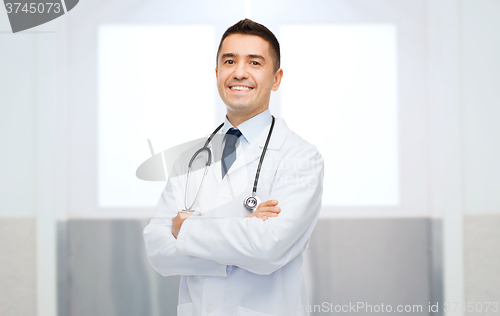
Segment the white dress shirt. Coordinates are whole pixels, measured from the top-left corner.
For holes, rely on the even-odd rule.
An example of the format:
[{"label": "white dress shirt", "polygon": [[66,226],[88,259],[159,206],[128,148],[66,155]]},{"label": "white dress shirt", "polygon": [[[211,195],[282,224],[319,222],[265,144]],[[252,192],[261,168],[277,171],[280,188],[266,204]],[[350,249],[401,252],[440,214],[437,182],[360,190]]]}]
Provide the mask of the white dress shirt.
[{"label": "white dress shirt", "polygon": [[[249,144],[257,138],[261,134],[263,130],[267,129],[270,125],[272,121],[272,117],[269,109],[268,109],[258,114],[237,126],[236,128],[243,134],[240,136],[236,145],[237,146],[241,145],[243,150],[245,150]],[[229,121],[226,115],[224,122],[222,130],[222,134],[226,135],[227,131],[234,127]],[[225,143],[226,136],[224,137],[224,141]]]}]

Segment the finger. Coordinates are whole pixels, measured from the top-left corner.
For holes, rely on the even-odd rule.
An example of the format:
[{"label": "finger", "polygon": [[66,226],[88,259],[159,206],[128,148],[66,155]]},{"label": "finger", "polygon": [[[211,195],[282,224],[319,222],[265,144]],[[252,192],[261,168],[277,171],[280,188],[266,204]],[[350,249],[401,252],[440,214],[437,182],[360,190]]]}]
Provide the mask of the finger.
[{"label": "finger", "polygon": [[259,207],[256,211],[257,213],[257,211],[274,212],[279,213],[281,210],[281,208],[277,206],[270,206],[266,207]]},{"label": "finger", "polygon": [[267,212],[277,213],[281,212],[281,208],[279,207],[265,207],[267,208],[263,208],[262,211]]},{"label": "finger", "polygon": [[186,212],[179,212],[178,215],[180,219],[184,219],[191,216],[193,214]]},{"label": "finger", "polygon": [[260,203],[258,207],[261,207],[274,206],[278,204],[278,201],[276,200],[270,200]]},{"label": "finger", "polygon": [[259,218],[264,218],[262,217],[266,216],[266,213],[262,212],[255,212],[250,215],[251,216]]},{"label": "finger", "polygon": [[275,217],[279,215],[276,213],[271,212],[267,212],[263,215],[270,217]]},{"label": "finger", "polygon": [[262,219],[265,217],[277,217],[278,215],[278,214],[270,212],[260,212],[254,215],[255,216]]}]

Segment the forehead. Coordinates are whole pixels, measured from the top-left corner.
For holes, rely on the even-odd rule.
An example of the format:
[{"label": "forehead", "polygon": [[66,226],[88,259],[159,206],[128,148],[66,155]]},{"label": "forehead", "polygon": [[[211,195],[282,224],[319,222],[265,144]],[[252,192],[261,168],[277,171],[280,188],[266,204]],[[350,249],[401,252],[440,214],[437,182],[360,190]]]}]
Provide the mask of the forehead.
[{"label": "forehead", "polygon": [[265,56],[263,57],[269,56],[269,43],[265,40],[258,36],[254,35],[232,34],[225,38],[221,46],[220,55],[230,53],[247,56],[245,55],[257,54]]}]

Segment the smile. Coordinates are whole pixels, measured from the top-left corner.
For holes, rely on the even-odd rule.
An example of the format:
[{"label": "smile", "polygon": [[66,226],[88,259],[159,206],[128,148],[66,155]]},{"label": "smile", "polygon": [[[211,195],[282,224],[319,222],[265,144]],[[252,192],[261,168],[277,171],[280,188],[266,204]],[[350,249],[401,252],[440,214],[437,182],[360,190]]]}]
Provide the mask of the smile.
[{"label": "smile", "polygon": [[231,86],[230,89],[233,90],[243,91],[247,90],[251,90],[254,88],[243,86]]}]

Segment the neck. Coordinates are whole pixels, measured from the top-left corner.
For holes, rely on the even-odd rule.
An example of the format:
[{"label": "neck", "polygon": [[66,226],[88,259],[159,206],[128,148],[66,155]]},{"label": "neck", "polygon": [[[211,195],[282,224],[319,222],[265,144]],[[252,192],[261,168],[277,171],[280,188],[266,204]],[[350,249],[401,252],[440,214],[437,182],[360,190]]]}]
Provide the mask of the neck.
[{"label": "neck", "polygon": [[263,112],[267,110],[269,108],[267,107],[263,109],[256,112],[248,113],[243,113],[233,112],[228,109],[227,112],[227,118],[230,123],[235,127],[239,126],[242,123]]}]

